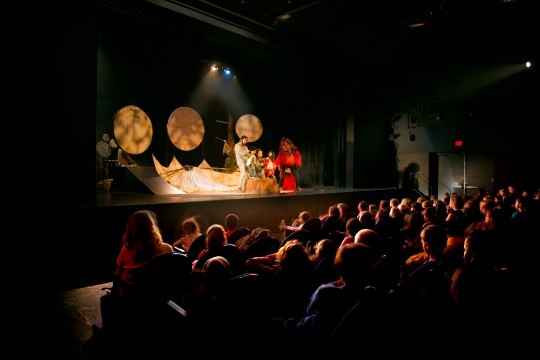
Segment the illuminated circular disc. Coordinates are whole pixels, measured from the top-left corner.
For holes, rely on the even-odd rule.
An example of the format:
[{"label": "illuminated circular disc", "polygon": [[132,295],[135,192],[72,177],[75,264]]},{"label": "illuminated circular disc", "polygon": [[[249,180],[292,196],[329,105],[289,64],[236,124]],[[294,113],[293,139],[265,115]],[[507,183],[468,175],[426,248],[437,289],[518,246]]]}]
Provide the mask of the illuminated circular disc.
[{"label": "illuminated circular disc", "polygon": [[262,124],[257,116],[250,114],[243,114],[237,121],[235,130],[238,137],[245,135],[248,137],[248,142],[255,142],[261,137],[263,130]]},{"label": "illuminated circular disc", "polygon": [[119,110],[115,116],[114,121],[114,134],[117,144],[125,151],[130,154],[138,155],[147,150],[151,142],[153,133],[152,123],[146,113],[141,109],[134,105],[130,105]]},{"label": "illuminated circular disc", "polygon": [[167,128],[168,134],[171,141],[179,150],[189,151],[199,146],[203,139],[204,133],[205,131],[202,119],[198,112],[191,108],[187,107],[180,107],[171,114],[168,121]]}]

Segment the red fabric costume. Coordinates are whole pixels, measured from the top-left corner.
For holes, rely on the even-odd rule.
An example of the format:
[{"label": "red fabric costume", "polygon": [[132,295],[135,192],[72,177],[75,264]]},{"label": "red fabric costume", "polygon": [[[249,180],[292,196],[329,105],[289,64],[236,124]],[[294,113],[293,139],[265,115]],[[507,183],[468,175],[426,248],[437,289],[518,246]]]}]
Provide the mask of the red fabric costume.
[{"label": "red fabric costume", "polygon": [[268,178],[274,177],[275,170],[276,164],[275,166],[275,161],[268,158],[267,157],[264,161],[263,165],[265,173],[265,176]]},{"label": "red fabric costume", "polygon": [[[280,173],[280,184],[283,190],[296,190],[299,183],[298,178],[298,169],[300,169],[302,165],[302,160],[301,155],[297,148],[292,143],[290,139],[284,138],[281,141],[281,145],[275,161],[275,164]],[[288,176],[285,175],[293,175],[294,179],[294,182],[287,180]]]}]

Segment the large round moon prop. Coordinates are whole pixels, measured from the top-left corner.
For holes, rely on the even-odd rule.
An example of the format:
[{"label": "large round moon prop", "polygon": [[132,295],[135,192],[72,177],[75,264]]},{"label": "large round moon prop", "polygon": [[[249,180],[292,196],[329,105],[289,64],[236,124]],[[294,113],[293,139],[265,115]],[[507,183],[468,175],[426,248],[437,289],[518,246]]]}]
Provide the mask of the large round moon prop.
[{"label": "large round moon prop", "polygon": [[151,142],[153,133],[152,123],[147,115],[143,110],[136,106],[130,105],[119,110],[115,116],[113,125],[114,127],[114,134],[117,144],[125,151],[130,154],[138,155],[147,150]]},{"label": "large round moon prop", "polygon": [[236,129],[236,133],[240,138],[243,134],[247,136],[249,142],[255,142],[261,137],[263,130],[262,124],[257,116],[250,114],[245,114],[240,117],[237,121],[235,131]]},{"label": "large round moon prop", "polygon": [[198,112],[191,108],[187,107],[180,107],[173,112],[169,118],[167,126],[168,135],[172,143],[179,149],[185,151],[189,151],[199,146],[203,139],[204,133],[205,131],[202,119]]}]

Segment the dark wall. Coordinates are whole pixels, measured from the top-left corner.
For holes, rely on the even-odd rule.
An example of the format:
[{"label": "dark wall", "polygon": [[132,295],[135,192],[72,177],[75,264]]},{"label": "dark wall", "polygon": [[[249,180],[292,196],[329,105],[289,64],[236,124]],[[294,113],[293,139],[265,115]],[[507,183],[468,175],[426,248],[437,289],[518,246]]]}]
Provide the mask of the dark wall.
[{"label": "dark wall", "polygon": [[47,4],[34,4],[32,10],[19,8],[12,12],[16,24],[10,37],[14,44],[7,56],[14,61],[8,71],[15,84],[9,91],[15,93],[17,102],[10,102],[10,107],[16,109],[10,121],[17,130],[11,137],[18,142],[13,158],[17,159],[19,164],[24,164],[25,170],[17,174],[22,195],[34,200],[36,196],[45,204],[54,206],[75,201],[95,199],[94,164],[95,154],[88,149],[94,149],[96,78],[96,8],[94,2],[55,1]]}]

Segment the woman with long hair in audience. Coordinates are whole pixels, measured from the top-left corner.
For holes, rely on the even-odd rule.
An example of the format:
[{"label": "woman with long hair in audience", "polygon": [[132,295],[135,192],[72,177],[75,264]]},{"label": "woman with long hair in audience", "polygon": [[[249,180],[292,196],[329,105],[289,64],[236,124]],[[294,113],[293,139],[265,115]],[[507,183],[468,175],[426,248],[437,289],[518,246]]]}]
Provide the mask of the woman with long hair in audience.
[{"label": "woman with long hair in audience", "polygon": [[192,269],[196,269],[195,268],[199,259],[207,252],[217,248],[222,245],[227,243],[226,232],[224,226],[217,224],[213,224],[208,228],[206,232],[205,247],[199,254],[196,260],[193,261],[192,265]]},{"label": "woman with long hair in audience", "polygon": [[162,236],[160,228],[158,226],[156,214],[152,211],[148,210],[139,210],[132,214],[127,221],[126,229],[122,238],[122,247],[116,262],[116,274],[125,282],[130,283],[133,275],[132,271],[156,256],[163,253],[173,252],[173,247],[169,244],[164,242]]},{"label": "woman with long hair in audience", "polygon": [[198,236],[202,235],[199,225],[195,217],[189,217],[182,222],[181,227],[182,232],[182,236],[179,238],[172,244],[173,248],[176,247],[183,249],[185,253],[187,253],[191,244]]}]

